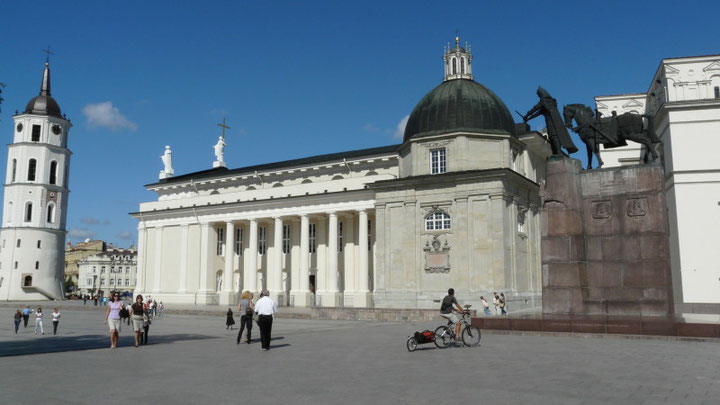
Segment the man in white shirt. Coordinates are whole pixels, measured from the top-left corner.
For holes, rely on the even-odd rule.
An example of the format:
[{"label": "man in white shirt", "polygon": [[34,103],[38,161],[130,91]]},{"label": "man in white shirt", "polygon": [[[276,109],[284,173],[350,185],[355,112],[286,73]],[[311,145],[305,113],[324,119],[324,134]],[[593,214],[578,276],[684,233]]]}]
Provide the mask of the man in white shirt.
[{"label": "man in white shirt", "polygon": [[258,314],[258,318],[257,322],[260,330],[262,351],[268,351],[269,349],[273,319],[273,315],[277,312],[277,305],[269,296],[269,291],[264,289],[261,293],[261,297],[254,305],[255,312]]}]

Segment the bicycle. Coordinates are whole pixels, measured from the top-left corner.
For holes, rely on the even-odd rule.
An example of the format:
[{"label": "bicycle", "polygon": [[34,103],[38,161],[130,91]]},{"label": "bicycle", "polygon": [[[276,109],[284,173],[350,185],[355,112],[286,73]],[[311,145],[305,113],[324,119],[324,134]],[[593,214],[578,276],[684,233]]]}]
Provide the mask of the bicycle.
[{"label": "bicycle", "polygon": [[[462,317],[460,321],[464,324],[460,333],[462,341],[467,347],[474,347],[479,345],[481,337],[480,329],[476,326],[470,324],[469,317],[470,313],[469,309],[472,305],[464,305],[465,311],[462,312]],[[447,348],[453,340],[457,340],[454,330],[455,330],[455,324],[449,320],[447,325],[442,325],[435,329],[435,338],[434,343],[439,348]]]}]

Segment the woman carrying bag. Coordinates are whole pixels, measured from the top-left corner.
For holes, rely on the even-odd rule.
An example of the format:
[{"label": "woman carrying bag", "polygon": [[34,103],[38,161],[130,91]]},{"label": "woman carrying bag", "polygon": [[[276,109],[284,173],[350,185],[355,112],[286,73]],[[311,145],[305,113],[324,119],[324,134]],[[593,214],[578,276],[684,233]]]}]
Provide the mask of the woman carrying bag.
[{"label": "woman carrying bag", "polygon": [[254,309],[254,305],[252,301],[252,294],[248,291],[244,291],[241,296],[240,302],[238,306],[238,310],[241,315],[240,322],[240,327],[236,343],[239,344],[240,343],[242,334],[245,327],[247,326],[246,344],[251,344],[251,334],[252,324]]}]

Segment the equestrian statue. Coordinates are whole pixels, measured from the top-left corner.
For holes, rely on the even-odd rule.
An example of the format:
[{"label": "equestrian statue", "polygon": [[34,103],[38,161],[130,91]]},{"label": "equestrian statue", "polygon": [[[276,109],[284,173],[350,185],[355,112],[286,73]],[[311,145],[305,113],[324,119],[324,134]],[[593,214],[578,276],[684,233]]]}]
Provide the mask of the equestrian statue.
[{"label": "equestrian statue", "polygon": [[[641,115],[633,113],[625,113],[618,116],[614,110],[611,117],[601,117],[601,113],[594,114],[591,108],[582,104],[572,104],[564,106],[563,111],[565,126],[576,132],[584,143],[586,147],[588,161],[587,166],[588,170],[592,168],[592,155],[594,154],[598,162],[598,168],[604,165],[599,153],[599,144],[603,145],[605,149],[618,147],[627,145],[626,140],[634,141],[643,145],[646,150],[646,160],[648,151],[652,156],[653,162],[658,156],[653,145],[660,142],[655,133],[653,119],[650,115]],[[648,119],[647,129],[643,129],[643,117]],[[573,118],[577,124],[577,128],[572,126]]]},{"label": "equestrian statue", "polygon": [[[558,111],[557,102],[544,88],[538,86],[537,94],[540,99],[537,104],[524,115],[518,113],[523,119],[525,123],[532,119],[542,115],[545,120],[547,130],[547,134],[551,144],[552,152],[554,156],[561,156],[571,154],[579,151],[570,137]],[[563,152],[562,147],[566,150],[567,154]]]}]

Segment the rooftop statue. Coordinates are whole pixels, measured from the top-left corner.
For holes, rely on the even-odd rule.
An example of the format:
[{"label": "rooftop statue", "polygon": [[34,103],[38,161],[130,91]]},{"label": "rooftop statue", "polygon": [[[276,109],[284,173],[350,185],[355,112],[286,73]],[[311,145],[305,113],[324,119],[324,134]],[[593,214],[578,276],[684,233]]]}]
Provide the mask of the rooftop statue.
[{"label": "rooftop statue", "polygon": [[161,157],[164,167],[160,172],[159,178],[162,179],[174,176],[174,170],[172,166],[172,154],[171,149],[169,145],[166,145],[164,154]]},{"label": "rooftop statue", "polygon": [[[524,123],[541,115],[545,118],[548,136],[551,144],[553,156],[572,154],[578,151],[567,131],[558,111],[557,102],[544,88],[538,86],[537,94],[540,99],[537,104],[522,116]],[[562,147],[566,150],[567,154],[563,152]]]},{"label": "rooftop statue", "polygon": [[217,160],[213,163],[213,167],[225,166],[224,157],[224,149],[227,144],[226,143],[223,136],[220,136],[218,142],[214,146],[214,152]]},{"label": "rooftop statue", "polygon": [[[563,113],[565,125],[577,133],[586,146],[588,160],[587,169],[592,169],[592,157],[594,153],[598,162],[598,167],[602,167],[603,163],[599,153],[599,145],[602,144],[607,149],[627,145],[626,140],[634,141],[643,145],[646,151],[650,153],[653,161],[659,157],[652,144],[661,143],[654,132],[654,124],[652,116],[629,113],[618,115],[613,111],[612,117],[601,117],[599,113],[594,114],[591,108],[582,104],[572,104],[564,106]],[[648,119],[647,129],[643,129],[643,117]],[[573,118],[577,124],[577,128],[572,126]]]}]

